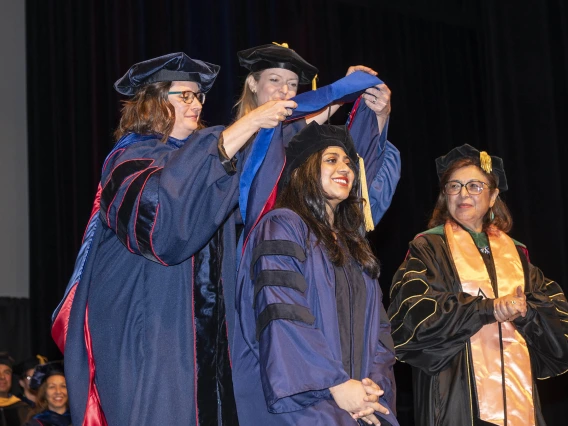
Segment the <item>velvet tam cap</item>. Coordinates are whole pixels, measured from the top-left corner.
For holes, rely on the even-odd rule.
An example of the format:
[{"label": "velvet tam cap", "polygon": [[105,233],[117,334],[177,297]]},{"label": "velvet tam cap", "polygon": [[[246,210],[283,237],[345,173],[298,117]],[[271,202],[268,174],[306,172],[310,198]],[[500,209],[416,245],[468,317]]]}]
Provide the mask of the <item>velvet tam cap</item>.
[{"label": "velvet tam cap", "polygon": [[293,171],[300,166],[314,153],[332,146],[337,146],[342,148],[352,161],[354,166],[357,167],[358,161],[358,157],[353,140],[349,132],[345,126],[325,125],[319,125],[317,122],[313,121],[292,138],[286,150],[286,164],[278,186],[282,188],[289,183]]},{"label": "velvet tam cap", "polygon": [[299,78],[299,84],[310,84],[318,72],[318,69],[306,61],[297,53],[293,49],[277,44],[267,44],[240,51],[237,54],[241,66],[253,72],[260,71],[271,68],[281,68],[290,70],[297,74]]},{"label": "velvet tam cap", "polygon": [[31,357],[24,360],[15,365],[13,369],[14,374],[22,378],[28,370],[33,369],[38,365],[47,362],[47,359],[41,356],[37,356],[35,357]]},{"label": "velvet tam cap", "polygon": [[508,188],[507,181],[503,165],[503,161],[500,157],[490,156],[484,151],[481,152],[475,148],[468,144],[464,144],[464,145],[454,148],[445,155],[436,159],[436,166],[438,177],[440,180],[448,168],[456,161],[463,158],[471,158],[475,164],[481,168],[487,173],[492,173],[496,178],[498,188],[500,192],[505,192]]},{"label": "velvet tam cap", "polygon": [[30,382],[30,388],[36,390],[43,384],[45,380],[51,376],[58,375],[64,376],[64,366],[63,361],[55,361],[47,363],[36,366],[34,373]]},{"label": "velvet tam cap", "polygon": [[114,88],[121,94],[128,96],[133,96],[139,88],[146,84],[158,82],[179,81],[190,81],[198,84],[200,92],[207,93],[211,88],[220,70],[220,66],[191,58],[182,52],[162,56],[138,63],[132,66],[126,73],[126,74],[114,83]]},{"label": "velvet tam cap", "polygon": [[0,352],[0,364],[5,365],[6,365],[11,368],[13,368],[15,360],[6,352]]}]

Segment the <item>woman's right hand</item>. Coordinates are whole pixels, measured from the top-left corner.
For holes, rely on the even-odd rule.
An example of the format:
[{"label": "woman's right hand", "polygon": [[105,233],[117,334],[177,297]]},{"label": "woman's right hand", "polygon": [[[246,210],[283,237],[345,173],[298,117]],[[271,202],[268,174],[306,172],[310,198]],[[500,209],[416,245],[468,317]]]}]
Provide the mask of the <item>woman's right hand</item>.
[{"label": "woman's right hand", "polygon": [[248,115],[255,127],[259,128],[274,128],[281,122],[286,120],[288,116],[292,115],[293,109],[297,108],[297,103],[291,100],[284,100],[282,101],[269,101],[253,110]]},{"label": "woman's right hand", "polygon": [[517,286],[512,294],[497,298],[494,301],[494,315],[497,321],[500,322],[512,321],[520,316],[525,317],[527,312],[526,297],[521,286]]},{"label": "woman's right hand", "polygon": [[284,121],[288,116],[292,114],[292,109],[296,108],[297,104],[293,101],[289,100],[283,101],[270,101],[255,109],[247,114],[227,128],[222,132],[223,138],[223,144],[227,157],[232,158],[244,146],[251,136],[255,134],[260,128],[273,128],[277,126],[279,122]]}]

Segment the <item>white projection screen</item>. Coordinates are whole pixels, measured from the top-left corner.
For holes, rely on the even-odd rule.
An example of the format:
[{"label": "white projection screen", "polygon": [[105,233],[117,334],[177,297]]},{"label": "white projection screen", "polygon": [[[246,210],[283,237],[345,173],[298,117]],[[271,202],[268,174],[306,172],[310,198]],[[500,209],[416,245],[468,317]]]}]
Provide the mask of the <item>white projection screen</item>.
[{"label": "white projection screen", "polygon": [[[0,297],[7,297],[29,298],[29,292],[28,172],[27,154],[26,65],[25,20],[25,1],[0,0],[0,92],[3,98],[0,104],[0,143],[2,155],[0,173]],[[46,108],[50,108],[46,102]],[[37,100],[43,102],[47,100]]]}]

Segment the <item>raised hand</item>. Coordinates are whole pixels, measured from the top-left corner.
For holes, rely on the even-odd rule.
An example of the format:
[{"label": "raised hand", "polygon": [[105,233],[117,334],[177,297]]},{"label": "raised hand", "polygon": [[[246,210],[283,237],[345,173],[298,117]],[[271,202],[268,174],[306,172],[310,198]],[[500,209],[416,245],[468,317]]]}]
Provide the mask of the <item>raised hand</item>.
[{"label": "raised hand", "polygon": [[388,117],[391,111],[391,92],[386,84],[380,84],[376,86],[368,89],[367,89],[363,95],[366,104],[370,109],[374,111],[377,117]]},{"label": "raised hand", "polygon": [[357,71],[362,71],[372,75],[375,76],[377,75],[377,72],[370,68],[366,66],[360,65],[355,65],[357,66],[352,66],[348,68],[346,75],[347,76]]},{"label": "raised hand", "polygon": [[286,118],[292,114],[292,110],[296,108],[297,106],[296,102],[289,100],[283,100],[281,101],[269,101],[247,114],[256,128],[272,128],[277,126],[281,122],[286,120]]}]

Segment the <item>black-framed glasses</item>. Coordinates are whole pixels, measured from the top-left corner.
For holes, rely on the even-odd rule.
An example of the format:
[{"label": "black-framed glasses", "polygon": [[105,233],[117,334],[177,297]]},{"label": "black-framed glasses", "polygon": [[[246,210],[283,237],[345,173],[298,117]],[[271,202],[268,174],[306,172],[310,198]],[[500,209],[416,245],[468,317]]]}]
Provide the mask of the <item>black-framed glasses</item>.
[{"label": "black-framed glasses", "polygon": [[205,103],[206,96],[205,93],[195,93],[191,91],[187,90],[188,91],[171,91],[167,93],[170,95],[180,95],[182,101],[187,104],[191,104],[196,98],[202,105]]},{"label": "black-framed glasses", "polygon": [[485,187],[489,187],[489,184],[478,180],[473,180],[463,183],[453,180],[455,181],[450,181],[445,184],[445,193],[448,195],[455,195],[461,192],[462,187],[465,187],[467,191],[470,195],[479,195],[483,191]]}]

